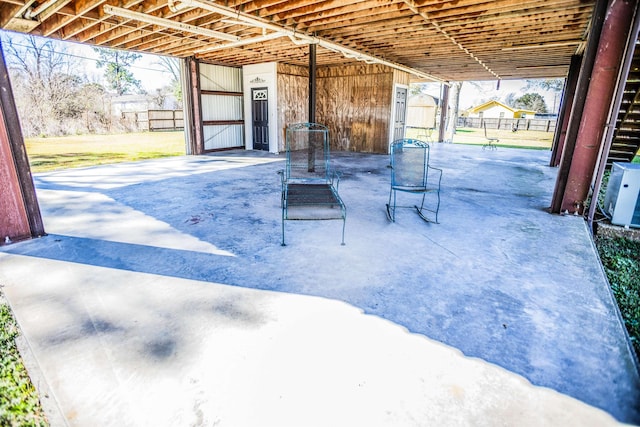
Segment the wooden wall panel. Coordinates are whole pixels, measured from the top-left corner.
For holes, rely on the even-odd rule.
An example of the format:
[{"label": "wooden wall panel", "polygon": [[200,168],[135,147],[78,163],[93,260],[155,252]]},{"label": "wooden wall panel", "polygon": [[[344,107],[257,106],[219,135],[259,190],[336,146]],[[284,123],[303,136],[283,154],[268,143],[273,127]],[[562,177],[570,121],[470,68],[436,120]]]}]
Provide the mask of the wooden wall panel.
[{"label": "wooden wall panel", "polygon": [[327,67],[318,69],[317,92],[317,111],[318,121],[329,126],[333,150],[379,153],[387,153],[394,81],[397,77],[392,69],[378,65],[361,64],[348,67]]},{"label": "wooden wall panel", "polygon": [[[317,121],[328,126],[330,130],[331,145],[333,150],[387,154],[388,150],[390,124],[395,84],[409,85],[409,74],[378,65],[359,64],[348,67],[326,67],[317,69]],[[284,151],[286,125],[292,123],[308,121],[308,68],[278,63],[278,151]]]},{"label": "wooden wall panel", "polygon": [[411,82],[411,77],[409,73],[402,71],[397,70],[393,70],[394,74],[394,83],[409,86]]},{"label": "wooden wall panel", "polygon": [[294,123],[304,122],[308,121],[308,105],[309,87],[308,69],[303,67],[295,66],[284,64],[278,64],[277,72],[278,110],[278,151],[284,151],[285,147],[285,130],[287,125]]}]

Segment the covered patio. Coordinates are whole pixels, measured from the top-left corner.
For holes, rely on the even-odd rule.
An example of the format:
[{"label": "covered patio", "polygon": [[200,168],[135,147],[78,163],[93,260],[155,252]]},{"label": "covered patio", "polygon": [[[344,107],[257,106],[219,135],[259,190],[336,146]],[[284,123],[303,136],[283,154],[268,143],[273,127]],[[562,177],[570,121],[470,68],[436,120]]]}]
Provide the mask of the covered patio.
[{"label": "covered patio", "polygon": [[202,425],[230,426],[479,425],[614,425],[618,422],[639,423],[640,377],[624,329],[582,216],[549,214],[547,210],[558,170],[549,167],[549,151],[506,149],[483,151],[480,147],[433,144],[432,163],[444,170],[440,224],[426,224],[411,210],[399,211],[394,224],[384,214],[390,184],[387,155],[337,152],[333,164],[344,174],[339,190],[347,207],[346,246],[341,246],[339,222],[287,222],[287,247],[280,246],[280,186],[276,171],[283,167],[283,156],[259,151],[238,151],[54,172],[33,176],[48,236],[0,247],[0,282],[24,333],[35,384],[40,387],[55,425],[149,426]]}]

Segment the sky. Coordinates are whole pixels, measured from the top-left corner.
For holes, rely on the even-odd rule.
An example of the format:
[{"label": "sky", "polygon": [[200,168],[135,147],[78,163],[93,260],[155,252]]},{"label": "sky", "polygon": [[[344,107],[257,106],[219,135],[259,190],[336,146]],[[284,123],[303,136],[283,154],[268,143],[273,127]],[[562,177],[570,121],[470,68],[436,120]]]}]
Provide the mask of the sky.
[{"label": "sky", "polygon": [[[460,100],[460,110],[468,109],[496,97],[501,100],[511,93],[515,93],[517,97],[521,96],[528,92],[534,92],[533,90],[527,90],[527,80],[501,80],[499,89],[497,89],[497,80],[492,81],[472,82],[464,82],[461,89]],[[557,113],[560,101],[560,94],[548,91],[543,91],[537,88],[535,91],[544,97],[549,112]],[[440,84],[436,83],[429,83],[425,85],[425,92],[438,98],[440,97]]]},{"label": "sky", "polygon": [[[132,65],[130,69],[136,79],[140,80],[143,88],[149,93],[153,93],[156,89],[168,85],[172,77],[170,73],[165,70],[158,64],[159,58],[157,55],[147,54],[141,54],[141,58]],[[103,80],[104,68],[97,68],[96,63],[98,56],[94,50],[89,46],[72,43],[68,43],[68,48],[73,54],[82,58],[81,60],[84,65],[84,70],[91,81],[99,81],[105,84]]]},{"label": "sky", "polygon": [[[70,61],[74,61],[77,65],[77,68],[82,70],[79,75],[84,74],[90,82],[95,82],[106,85],[104,78],[104,68],[97,68],[97,62],[98,56],[91,46],[76,43],[53,40],[54,50],[67,56]],[[136,79],[140,80],[143,88],[149,93],[153,93],[158,88],[168,85],[172,77],[170,73],[162,68],[158,63],[159,60],[157,55],[147,54],[142,54],[141,58],[134,63],[130,68]],[[20,47],[28,48],[24,40],[24,35],[7,31],[1,31],[2,37],[10,37],[14,43]]]}]

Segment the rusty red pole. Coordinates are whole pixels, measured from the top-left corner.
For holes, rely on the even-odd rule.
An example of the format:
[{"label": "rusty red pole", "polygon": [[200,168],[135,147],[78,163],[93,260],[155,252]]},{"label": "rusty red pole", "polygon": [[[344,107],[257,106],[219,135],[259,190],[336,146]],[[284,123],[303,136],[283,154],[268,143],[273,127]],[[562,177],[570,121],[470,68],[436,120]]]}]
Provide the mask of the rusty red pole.
[{"label": "rusty red pole", "polygon": [[25,239],[30,237],[31,233],[27,213],[24,205],[22,192],[11,149],[7,130],[2,109],[0,109],[0,182],[3,182],[0,186],[0,246],[4,244],[12,241]]},{"label": "rusty red pole", "polygon": [[560,213],[565,190],[575,148],[576,141],[585,104],[591,76],[599,47],[599,43],[609,5],[609,0],[597,0],[593,10],[588,38],[584,53],[581,62],[575,94],[572,100],[567,127],[560,156],[560,162],[550,209],[551,213]]},{"label": "rusty red pole", "polygon": [[29,163],[8,73],[1,47],[0,49],[0,246],[6,242],[41,236],[45,234],[40,210],[37,199]]},{"label": "rusty red pole", "polygon": [[630,0],[614,0],[610,4],[603,27],[593,69],[578,133],[561,205],[561,211],[582,214],[589,190],[600,148],[622,61],[635,10],[636,1]]}]

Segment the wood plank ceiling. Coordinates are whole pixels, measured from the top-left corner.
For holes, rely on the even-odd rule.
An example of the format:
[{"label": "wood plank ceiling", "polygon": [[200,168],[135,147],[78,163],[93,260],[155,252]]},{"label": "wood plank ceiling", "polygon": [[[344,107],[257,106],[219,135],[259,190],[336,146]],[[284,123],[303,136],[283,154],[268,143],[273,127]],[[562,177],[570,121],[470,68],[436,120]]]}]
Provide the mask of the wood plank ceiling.
[{"label": "wood plank ceiling", "polygon": [[362,59],[372,63],[379,60],[416,70],[424,75],[447,81],[558,77],[565,77],[572,56],[584,48],[595,1],[565,0],[383,0],[229,0],[222,2],[206,0],[0,0],[0,27],[9,30],[100,46],[180,57],[194,56],[206,62],[232,66],[274,61],[304,66],[308,64],[308,42],[318,43],[317,66],[349,64]]}]

